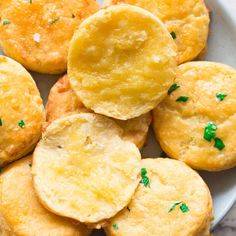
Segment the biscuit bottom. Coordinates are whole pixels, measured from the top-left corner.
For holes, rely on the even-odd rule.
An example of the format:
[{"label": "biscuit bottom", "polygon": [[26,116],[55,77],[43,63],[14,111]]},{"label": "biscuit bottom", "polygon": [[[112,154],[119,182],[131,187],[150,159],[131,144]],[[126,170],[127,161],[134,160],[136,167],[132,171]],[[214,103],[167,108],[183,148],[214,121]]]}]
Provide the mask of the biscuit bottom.
[{"label": "biscuit bottom", "polygon": [[142,169],[142,180],[127,208],[123,210],[110,220],[110,224],[106,229],[107,236],[125,236],[130,235],[141,236],[146,235],[169,236],[209,236],[209,230],[212,219],[212,201],[210,193],[207,186],[198,174],[182,162],[174,160],[158,158],[159,159],[144,159],[141,161]]}]

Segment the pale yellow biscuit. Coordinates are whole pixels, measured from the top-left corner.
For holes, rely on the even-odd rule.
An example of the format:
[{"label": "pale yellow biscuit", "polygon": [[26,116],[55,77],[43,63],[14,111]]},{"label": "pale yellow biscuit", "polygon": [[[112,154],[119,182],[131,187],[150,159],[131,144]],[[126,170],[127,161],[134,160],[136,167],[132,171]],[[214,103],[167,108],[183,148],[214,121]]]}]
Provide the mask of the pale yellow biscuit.
[{"label": "pale yellow biscuit", "polygon": [[88,113],[81,113],[58,119],[51,123],[44,134],[42,139],[35,150],[33,160],[33,169],[34,183],[36,190],[41,202],[49,209],[59,215],[69,217],[84,223],[90,224],[99,223],[93,227],[98,227],[107,219],[113,216],[128,204],[140,180],[140,166],[141,156],[138,149],[133,143],[123,140],[121,137],[122,130],[110,119],[99,115]]},{"label": "pale yellow biscuit", "polygon": [[69,43],[75,30],[83,19],[97,11],[98,7],[96,0],[51,0],[33,0],[32,2],[25,0],[13,0],[9,3],[1,4],[0,40],[2,49],[6,54],[24,65],[27,69],[43,73],[57,74],[66,71],[67,65],[67,58]]},{"label": "pale yellow biscuit", "polygon": [[34,191],[31,172],[31,158],[30,156],[14,162],[4,169],[0,176],[0,216],[0,223],[1,225],[0,230],[1,236],[28,236],[30,235],[37,236],[88,236],[90,232],[83,226],[73,225],[68,219],[55,215],[47,210],[40,204]]},{"label": "pale yellow biscuit", "polygon": [[114,4],[125,3],[135,5],[143,8],[151,12],[162,20],[165,24],[168,30],[172,35],[177,45],[178,49],[178,63],[180,64],[184,62],[189,61],[195,58],[203,51],[207,44],[207,41],[209,29],[209,24],[210,20],[208,11],[203,0],[150,0],[105,0],[104,6],[108,6]]},{"label": "pale yellow biscuit", "polygon": [[27,154],[32,150],[41,136],[42,127],[44,120],[44,110],[41,97],[34,81],[29,73],[18,63],[4,56],[0,56],[0,167]]},{"label": "pale yellow biscuit", "polygon": [[165,27],[159,19],[149,12],[141,8],[135,6],[125,5],[120,5],[101,10],[88,18],[80,25],[73,38],[69,49],[68,66],[68,74],[72,88],[86,107],[92,109],[97,113],[121,120],[125,120],[137,117],[148,112],[156,106],[166,95],[166,91],[174,79],[176,70],[176,45]]},{"label": "pale yellow biscuit", "polygon": [[[46,109],[47,123],[50,124],[54,120],[61,117],[71,114],[76,113],[89,112],[93,112],[85,107],[84,106],[71,88],[68,79],[66,75],[59,79],[58,81],[52,88],[49,95]],[[142,148],[146,140],[147,135],[151,121],[151,116],[150,112],[139,117],[131,119],[126,121],[114,120],[124,131],[123,138],[132,142],[135,143],[138,148]]]},{"label": "pale yellow biscuit", "polygon": [[[218,171],[230,168],[236,166],[236,154],[235,150],[236,142],[236,134],[235,130],[236,122],[236,70],[228,66],[222,64],[210,62],[190,62],[180,66],[177,75],[175,83],[181,86],[174,91],[155,109],[153,114],[154,118],[154,128],[157,139],[160,143],[162,148],[170,157],[184,161],[193,168],[211,171]],[[189,97],[187,102],[175,102],[181,96]]]},{"label": "pale yellow biscuit", "polygon": [[159,159],[142,159],[142,168],[145,168],[150,187],[140,183],[128,207],[119,213],[110,221],[110,225],[106,228],[107,236],[128,236],[126,235],[144,236],[208,236],[212,217],[212,201],[210,193],[207,186],[198,174],[182,162],[174,160],[158,158]]}]

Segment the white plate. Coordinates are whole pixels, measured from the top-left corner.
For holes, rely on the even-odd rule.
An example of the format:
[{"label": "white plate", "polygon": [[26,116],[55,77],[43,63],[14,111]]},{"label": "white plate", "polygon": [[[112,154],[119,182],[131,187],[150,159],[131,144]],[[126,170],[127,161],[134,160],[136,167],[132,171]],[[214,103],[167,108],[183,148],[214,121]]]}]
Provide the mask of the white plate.
[{"label": "white plate", "polygon": [[[208,7],[211,12],[211,27],[207,54],[205,56],[205,60],[220,62],[230,65],[236,68],[236,0],[206,0]],[[214,228],[228,211],[236,200],[236,170],[235,168],[228,171],[217,173],[210,173],[202,172],[200,173],[208,185],[213,197],[215,213],[214,214],[215,218],[213,228]],[[59,76],[40,75],[33,72],[33,76],[38,86],[45,103],[46,103],[48,94],[51,87],[55,82]],[[160,153],[160,149],[155,140],[151,130],[148,140],[148,144],[142,151],[143,156],[148,157],[158,157]],[[92,235],[104,235],[102,232],[98,232]],[[101,4],[102,0],[98,0]]]}]

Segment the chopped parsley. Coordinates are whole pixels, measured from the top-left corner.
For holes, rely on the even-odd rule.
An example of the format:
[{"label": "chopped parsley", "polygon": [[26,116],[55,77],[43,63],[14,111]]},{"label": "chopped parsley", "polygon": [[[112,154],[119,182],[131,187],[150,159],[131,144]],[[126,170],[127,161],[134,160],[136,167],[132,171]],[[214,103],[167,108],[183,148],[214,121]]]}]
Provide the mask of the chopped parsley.
[{"label": "chopped parsley", "polygon": [[168,95],[169,95],[181,86],[175,83],[173,84],[172,84],[168,91]]},{"label": "chopped parsley", "polygon": [[0,119],[0,126],[3,126],[3,122],[1,118]]},{"label": "chopped parsley", "polygon": [[212,139],[215,138],[216,134],[215,132],[217,129],[216,123],[215,125],[213,122],[209,122],[205,128],[204,131],[204,139],[210,142],[211,142]]},{"label": "chopped parsley", "polygon": [[0,173],[4,172],[3,171],[3,168],[0,167]]},{"label": "chopped parsley", "polygon": [[168,212],[172,212],[176,207],[182,203],[183,202],[177,202],[173,204],[171,208],[170,208]]},{"label": "chopped parsley", "polygon": [[142,179],[141,182],[145,187],[149,187],[150,189],[150,181],[148,177],[147,175],[146,177],[147,172],[146,168],[142,168],[141,171],[141,175]]},{"label": "chopped parsley", "polygon": [[160,155],[160,157],[167,157],[167,155],[163,150]]},{"label": "chopped parsley", "polygon": [[75,18],[75,16],[76,15],[72,14],[72,18]]},{"label": "chopped parsley", "polygon": [[32,167],[32,163],[29,163],[29,167]]},{"label": "chopped parsley", "polygon": [[227,95],[227,94],[218,93],[217,92],[216,97],[219,101],[223,101]]},{"label": "chopped parsley", "polygon": [[118,230],[119,229],[117,224],[113,224],[113,228],[114,230]]},{"label": "chopped parsley", "polygon": [[57,20],[58,22],[60,18],[59,17],[54,19],[50,19],[47,21],[51,24],[53,24],[57,22]]},{"label": "chopped parsley", "polygon": [[177,202],[173,204],[171,208],[170,208],[168,212],[170,213],[171,212],[176,209],[176,207],[180,205],[180,210],[184,213],[188,212],[189,210],[188,206],[184,203],[181,201],[182,202]]},{"label": "chopped parsley", "polygon": [[170,33],[173,39],[175,40],[177,38],[176,33],[172,31],[171,33]]},{"label": "chopped parsley", "polygon": [[127,209],[128,211],[132,211],[131,210],[128,206]]},{"label": "chopped parsley", "polygon": [[215,142],[214,147],[215,147],[219,150],[221,151],[222,150],[225,148],[225,144],[223,142],[220,138],[216,137],[214,140]]},{"label": "chopped parsley", "polygon": [[25,124],[23,120],[21,120],[18,124],[21,129],[22,127],[22,130],[25,126]]},{"label": "chopped parsley", "polygon": [[180,96],[177,100],[176,98],[176,102],[187,102],[189,98],[190,97],[184,96]]},{"label": "chopped parsley", "polygon": [[8,20],[4,20],[3,23],[3,25],[9,25],[11,22]]},{"label": "chopped parsley", "polygon": [[33,1],[34,0],[28,0],[31,5]]},{"label": "chopped parsley", "polygon": [[182,203],[182,205],[180,207],[181,211],[184,213],[188,212],[189,210],[188,206],[184,203]]}]

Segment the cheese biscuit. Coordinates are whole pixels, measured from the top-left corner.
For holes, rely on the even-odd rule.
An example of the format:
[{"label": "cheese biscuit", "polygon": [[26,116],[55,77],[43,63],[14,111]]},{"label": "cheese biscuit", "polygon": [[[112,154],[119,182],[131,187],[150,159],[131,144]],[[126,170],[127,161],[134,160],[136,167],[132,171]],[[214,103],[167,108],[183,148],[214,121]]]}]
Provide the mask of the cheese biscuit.
[{"label": "cheese biscuit", "polygon": [[178,48],[178,63],[180,64],[187,61],[190,61],[195,58],[206,48],[209,29],[209,24],[210,20],[208,11],[205,4],[203,0],[138,0],[105,0],[104,6],[108,6],[114,4],[124,3],[138,6],[143,8],[151,12],[162,20],[165,24],[168,30],[172,36],[176,43]]},{"label": "cheese biscuit", "polygon": [[67,219],[53,214],[44,208],[39,202],[33,188],[31,169],[31,157],[29,156],[11,164],[3,170],[0,176],[0,194],[1,198],[0,205],[0,225],[1,223],[0,232],[1,236],[30,236],[28,235],[39,236],[89,236],[90,231],[85,228],[85,226],[78,226],[74,225]]},{"label": "cheese biscuit", "polygon": [[58,74],[66,71],[67,65],[67,58],[69,43],[75,30],[84,19],[98,10],[98,5],[96,0],[34,0],[30,1],[26,0],[12,0],[7,4],[5,3],[0,5],[1,10],[0,33],[0,44],[5,54],[21,63],[23,65],[30,70],[42,73],[54,74]]},{"label": "cheese biscuit", "polygon": [[11,59],[4,56],[0,56],[0,167],[5,165],[29,153],[34,147],[41,136],[42,128],[45,117],[44,114],[44,110],[41,97],[34,81],[29,73],[19,64]]},{"label": "cheese biscuit", "polygon": [[236,142],[236,70],[228,66],[222,64],[211,62],[190,62],[179,66],[176,80],[169,90],[169,96],[154,110],[153,114],[156,137],[164,151],[171,157],[185,162],[192,167],[196,169],[212,171],[218,171],[228,169],[236,166],[236,149],[235,151]]},{"label": "cheese biscuit", "polygon": [[34,184],[37,193],[43,205],[51,211],[59,215],[68,217],[90,225],[97,225],[91,227],[99,227],[103,224],[105,220],[113,216],[127,205],[131,198],[140,180],[140,168],[141,156],[138,149],[133,143],[123,140],[121,137],[122,130],[110,119],[99,115],[88,113],[81,113],[58,119],[51,123],[44,134],[42,139],[36,148],[33,157],[33,174]]},{"label": "cheese biscuit", "polygon": [[166,92],[168,88],[173,82],[177,68],[176,57],[176,45],[165,27],[159,19],[149,12],[139,7],[127,5],[120,5],[111,7],[102,10],[87,18],[79,27],[74,36],[70,45],[68,60],[68,75],[72,88],[85,106],[97,113],[121,120],[125,120],[137,117],[150,111],[166,96]]},{"label": "cheese biscuit", "polygon": [[[67,77],[66,75],[61,78],[58,81],[52,88],[49,95],[47,104],[46,113],[47,121],[49,125],[53,120],[71,114],[76,113],[89,112],[93,112],[85,107],[84,106],[71,88]],[[139,117],[135,118],[125,121],[118,120],[114,120],[124,131],[122,136],[126,140],[128,140],[136,144],[137,147],[141,149],[145,143],[147,135],[151,121],[151,116],[150,112]]]},{"label": "cheese biscuit", "polygon": [[128,235],[137,236],[209,236],[209,230],[212,219],[212,201],[210,193],[207,186],[198,174],[182,162],[174,160],[158,158],[159,159],[143,159],[141,163],[142,165],[142,180],[127,208],[123,210],[110,220],[110,225],[106,228],[107,236],[126,236]]}]

